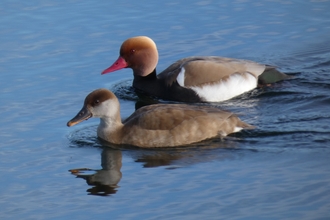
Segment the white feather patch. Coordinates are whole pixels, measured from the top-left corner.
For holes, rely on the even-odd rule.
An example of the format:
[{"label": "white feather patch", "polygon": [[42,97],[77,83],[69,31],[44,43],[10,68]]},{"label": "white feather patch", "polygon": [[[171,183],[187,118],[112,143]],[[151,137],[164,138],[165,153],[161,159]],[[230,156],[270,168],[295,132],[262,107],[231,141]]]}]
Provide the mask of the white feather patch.
[{"label": "white feather patch", "polygon": [[180,86],[185,87],[184,85],[185,75],[185,69],[183,68],[181,68],[181,70],[177,77],[177,81]]},{"label": "white feather patch", "polygon": [[233,132],[236,133],[234,132],[238,132],[242,130],[244,128],[240,127],[235,127]]},{"label": "white feather patch", "polygon": [[[256,88],[257,84],[257,79],[252,75],[246,72],[244,77],[240,74],[233,74],[229,79],[216,83],[205,85],[201,87],[195,86],[189,88],[195,91],[200,97],[206,101],[211,102],[215,102],[224,101]],[[179,75],[183,72],[181,71]],[[182,75],[184,76],[184,71]]]}]

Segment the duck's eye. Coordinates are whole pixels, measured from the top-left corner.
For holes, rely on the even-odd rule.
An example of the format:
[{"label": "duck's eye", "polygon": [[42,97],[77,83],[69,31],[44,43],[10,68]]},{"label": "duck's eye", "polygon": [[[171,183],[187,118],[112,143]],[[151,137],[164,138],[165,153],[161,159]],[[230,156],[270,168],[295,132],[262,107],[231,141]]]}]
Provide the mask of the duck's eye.
[{"label": "duck's eye", "polygon": [[131,49],[130,52],[131,55],[135,53],[136,50],[135,49]]},{"label": "duck's eye", "polygon": [[95,106],[96,105],[99,104],[100,101],[98,99],[94,101]]}]

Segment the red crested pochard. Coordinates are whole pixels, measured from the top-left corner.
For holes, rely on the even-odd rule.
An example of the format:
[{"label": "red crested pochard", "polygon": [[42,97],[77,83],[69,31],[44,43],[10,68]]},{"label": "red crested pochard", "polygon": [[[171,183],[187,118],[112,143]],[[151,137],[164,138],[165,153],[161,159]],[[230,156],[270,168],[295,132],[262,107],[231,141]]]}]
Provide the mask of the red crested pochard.
[{"label": "red crested pochard", "polygon": [[212,56],[196,57],[191,57],[180,59],[171,65],[158,75],[156,75],[156,66],[158,62],[158,51],[155,42],[147,36],[140,36],[127,39],[121,46],[119,58],[108,68],[101,73],[104,74],[126,68],[131,68],[134,74],[133,87],[139,91],[162,99],[185,102],[217,102],[227,100],[251,90],[257,87],[258,83],[267,84],[279,81],[290,77],[278,71],[275,67],[257,63],[252,61]]},{"label": "red crested pochard", "polygon": [[113,93],[106,89],[97,89],[89,94],[85,99],[83,107],[77,115],[66,124],[72,126],[92,117],[96,117],[100,118],[100,123],[97,129],[97,135],[104,140],[116,144],[121,144],[130,145],[147,148],[156,147],[172,147],[185,145],[211,138],[218,137],[223,137],[231,133],[237,132],[244,128],[250,129],[252,126],[242,121],[234,114],[214,107],[206,106],[197,106],[185,104],[156,104],[143,107],[137,110],[123,122],[121,122],[119,101]]}]

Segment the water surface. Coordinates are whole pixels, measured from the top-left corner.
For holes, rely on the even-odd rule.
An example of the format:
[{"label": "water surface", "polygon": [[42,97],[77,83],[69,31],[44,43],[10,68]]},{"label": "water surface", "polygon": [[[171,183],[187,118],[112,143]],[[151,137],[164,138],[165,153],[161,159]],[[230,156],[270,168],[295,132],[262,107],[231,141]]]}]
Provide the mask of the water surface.
[{"label": "water surface", "polygon": [[[155,3],[151,1],[125,1],[118,3],[93,3],[81,1],[31,1],[22,2],[16,1],[2,1],[0,9],[0,70],[2,78],[0,82],[0,123],[0,161],[1,187],[0,191],[1,219],[109,219],[328,219],[330,207],[330,168],[329,164],[330,126],[330,30],[329,1],[280,1],[189,1],[169,1]],[[132,77],[131,70],[127,69],[101,76],[100,72],[111,64],[117,58],[121,42],[130,36],[146,35],[154,39],[159,49],[160,60],[157,69],[162,70],[176,60],[186,56],[211,55],[248,59],[277,66],[295,78],[272,86],[255,90],[229,101],[213,104],[239,114],[243,120],[256,126],[255,130],[238,133],[223,140],[216,139],[196,144],[188,148],[149,150],[112,146],[99,141],[95,132],[98,120],[90,120],[72,128],[66,128],[66,122],[74,116],[82,106],[83,100],[90,91],[102,87],[113,89],[120,98],[122,118],[128,117],[134,110],[137,99],[129,87]],[[80,171],[72,173],[67,170]]]}]

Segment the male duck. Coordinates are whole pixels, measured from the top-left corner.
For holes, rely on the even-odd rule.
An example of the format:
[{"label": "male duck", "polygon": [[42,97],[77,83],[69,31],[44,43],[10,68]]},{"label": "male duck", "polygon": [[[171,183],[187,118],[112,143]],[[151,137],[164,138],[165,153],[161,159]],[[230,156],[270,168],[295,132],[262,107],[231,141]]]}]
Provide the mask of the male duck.
[{"label": "male duck", "polygon": [[137,110],[122,123],[120,115],[120,108],[119,101],[113,93],[106,89],[99,89],[92,92],[86,97],[83,107],[77,115],[66,124],[71,126],[93,117],[100,117],[100,123],[97,130],[97,135],[102,139],[115,144],[124,144],[147,148],[154,147],[172,147],[185,145],[211,138],[217,137],[222,137],[234,132],[237,132],[244,128],[250,129],[254,127],[243,122],[236,116],[232,113],[208,106],[196,106],[184,104],[156,104],[143,107]]},{"label": "male duck", "polygon": [[139,91],[162,99],[185,102],[217,102],[227,100],[251,90],[257,87],[258,83],[266,84],[276,82],[288,78],[286,74],[279,72],[275,67],[257,63],[252,61],[212,56],[196,57],[189,57],[178,60],[158,75],[156,75],[156,66],[158,62],[158,53],[156,45],[154,41],[148,37],[144,36],[139,36],[127,39],[121,46],[119,58],[108,68],[101,73],[104,74],[124,68],[131,68],[134,74],[133,87]]}]

